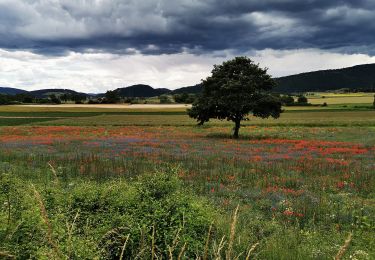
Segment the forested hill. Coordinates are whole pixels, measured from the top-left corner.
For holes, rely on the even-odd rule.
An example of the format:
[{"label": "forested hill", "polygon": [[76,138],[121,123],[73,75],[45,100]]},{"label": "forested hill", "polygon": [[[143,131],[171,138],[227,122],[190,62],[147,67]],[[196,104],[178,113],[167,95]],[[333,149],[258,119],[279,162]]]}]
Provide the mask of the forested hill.
[{"label": "forested hill", "polygon": [[10,95],[14,95],[18,94],[27,93],[27,91],[21,89],[5,87],[0,87],[0,94]]},{"label": "forested hill", "polygon": [[31,96],[33,96],[37,98],[46,98],[50,96],[50,95],[54,95],[59,96],[64,94],[71,95],[81,95],[88,96],[88,94],[78,92],[73,90],[67,89],[39,89],[41,90],[36,90],[28,92]]},{"label": "forested hill", "polygon": [[197,85],[185,87],[180,88],[172,91],[173,94],[175,94],[190,93],[195,94],[200,93],[202,90],[202,86],[201,84],[197,84]]},{"label": "forested hill", "polygon": [[345,88],[351,91],[375,91],[375,64],[367,64],[365,65],[360,65],[339,69],[329,70],[325,70],[303,73],[284,77],[276,78],[278,85],[275,90],[282,93],[310,92],[313,91],[325,91],[341,89]]},{"label": "forested hill", "polygon": [[152,97],[161,95],[170,92],[170,90],[165,88],[162,88],[156,89],[148,85],[140,84],[136,85],[134,85],[127,87],[123,88],[119,88],[115,90],[122,97]]}]

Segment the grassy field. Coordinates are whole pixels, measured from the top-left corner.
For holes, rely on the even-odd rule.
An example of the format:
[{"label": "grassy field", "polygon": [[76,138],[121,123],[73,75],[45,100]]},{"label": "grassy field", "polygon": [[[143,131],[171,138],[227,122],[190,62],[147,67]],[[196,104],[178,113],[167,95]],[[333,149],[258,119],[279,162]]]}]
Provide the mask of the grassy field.
[{"label": "grassy field", "polygon": [[[81,107],[53,106],[19,106],[0,106],[0,126],[13,125],[32,124],[37,125],[41,124],[46,125],[84,125],[88,126],[105,125],[195,125],[194,121],[186,116],[186,107],[168,108],[164,106],[148,108],[147,106],[142,108],[131,108],[125,105],[118,108],[109,106],[104,108],[96,105],[92,107],[88,106]],[[374,115],[371,103],[357,104],[336,104],[325,107],[317,106],[300,106],[284,107],[285,111],[278,120],[269,119],[265,120],[254,118],[243,124],[247,125],[319,125],[323,126],[328,125],[372,125],[374,120]],[[208,125],[230,125],[230,123],[212,120]]]},{"label": "grassy field", "polygon": [[158,257],[178,259],[225,259],[321,259],[375,259],[375,253],[375,192],[375,110],[333,109],[318,110],[302,108],[288,110],[277,120],[264,120],[253,118],[242,125],[239,140],[231,139],[232,123],[224,121],[213,121],[203,127],[197,127],[182,109],[138,110],[134,111],[97,108],[77,111],[73,108],[30,108],[6,106],[0,108],[0,174],[1,187],[0,196],[0,257],[20,258],[92,259],[96,258],[111,259],[127,258],[150,259]]},{"label": "grassy field", "polygon": [[335,93],[320,93],[316,92],[318,93],[313,93],[313,95],[309,95],[307,96],[310,104],[320,104],[327,103],[328,105],[347,104],[371,104],[374,100],[374,93],[345,93],[341,94]]}]

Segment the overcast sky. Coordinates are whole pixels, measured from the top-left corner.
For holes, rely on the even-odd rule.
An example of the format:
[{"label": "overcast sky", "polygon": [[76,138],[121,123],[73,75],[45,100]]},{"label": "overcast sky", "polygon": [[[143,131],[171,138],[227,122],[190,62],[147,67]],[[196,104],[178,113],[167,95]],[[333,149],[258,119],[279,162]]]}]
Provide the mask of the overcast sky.
[{"label": "overcast sky", "polygon": [[196,84],[209,75],[213,65],[239,55],[247,55],[263,67],[268,67],[270,74],[276,77],[313,70],[337,68],[367,63],[375,63],[375,0],[149,0],[0,0],[0,86],[15,87],[29,90],[44,88],[65,88],[94,93],[138,83],[150,84],[155,87],[174,88]]}]

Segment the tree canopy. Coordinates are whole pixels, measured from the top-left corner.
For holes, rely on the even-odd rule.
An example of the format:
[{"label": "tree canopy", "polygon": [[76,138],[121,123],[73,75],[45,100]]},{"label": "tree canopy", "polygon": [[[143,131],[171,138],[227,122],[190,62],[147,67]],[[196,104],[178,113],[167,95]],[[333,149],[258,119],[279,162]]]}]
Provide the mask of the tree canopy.
[{"label": "tree canopy", "polygon": [[192,108],[188,112],[190,117],[197,119],[199,124],[203,124],[213,118],[224,120],[233,121],[235,124],[233,137],[238,138],[239,129],[242,120],[247,120],[250,113],[257,117],[266,118],[271,117],[278,118],[282,111],[280,99],[270,93],[275,84],[274,80],[267,73],[267,69],[261,68],[250,59],[246,57],[237,57],[232,60],[227,61],[220,65],[215,65],[211,75],[202,81],[203,91],[193,104]]}]

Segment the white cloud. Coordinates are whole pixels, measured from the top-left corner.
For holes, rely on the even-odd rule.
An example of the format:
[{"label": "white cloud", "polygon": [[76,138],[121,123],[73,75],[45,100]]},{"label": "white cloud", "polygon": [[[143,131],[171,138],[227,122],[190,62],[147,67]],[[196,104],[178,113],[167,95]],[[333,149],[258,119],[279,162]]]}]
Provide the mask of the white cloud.
[{"label": "white cloud", "polygon": [[[122,55],[107,53],[82,53],[70,52],[67,56],[51,57],[36,54],[26,51],[8,51],[0,48],[0,86],[14,87],[29,90],[45,88],[69,88],[80,91],[93,93],[102,92],[107,90],[139,83],[148,84],[155,87],[166,87],[172,89],[199,83],[201,79],[207,77],[210,73],[214,64],[219,64],[235,56],[230,50],[203,55],[195,55],[187,53],[156,55],[144,55],[140,54],[128,55]],[[261,51],[249,52],[248,56],[263,67],[268,67],[270,75],[281,76],[308,71],[339,68],[367,63],[375,63],[375,57],[362,54],[348,54],[332,53],[314,49],[290,50],[286,51],[266,49]]]},{"label": "white cloud", "polygon": [[336,53],[314,49],[286,50],[277,50],[265,49],[267,50],[257,51],[253,58],[262,65],[269,68],[269,73],[276,77],[305,72],[328,69],[334,69],[348,67],[361,64],[375,63],[375,56],[371,56],[364,54],[348,54]]}]

